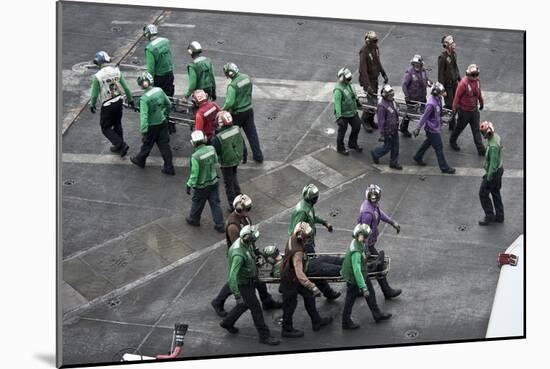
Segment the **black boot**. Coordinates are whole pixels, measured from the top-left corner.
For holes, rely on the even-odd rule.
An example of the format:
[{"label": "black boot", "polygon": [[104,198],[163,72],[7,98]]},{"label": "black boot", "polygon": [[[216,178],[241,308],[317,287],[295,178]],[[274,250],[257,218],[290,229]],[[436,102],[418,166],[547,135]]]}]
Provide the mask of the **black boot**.
[{"label": "black boot", "polygon": [[259,342],[267,345],[278,345],[280,344],[280,340],[277,339],[277,338],[270,336],[266,337],[261,337],[259,340]]},{"label": "black boot", "polygon": [[381,311],[380,310],[377,304],[375,295],[374,294],[370,294],[366,299],[366,301],[376,323],[378,323],[381,321],[387,320],[387,319],[391,318],[392,314],[385,313]]},{"label": "black boot", "polygon": [[386,299],[391,299],[400,295],[402,291],[400,290],[402,289],[394,289],[390,287],[388,282],[387,281],[386,277],[385,277],[378,279],[379,284]]},{"label": "black boot", "polygon": [[331,317],[324,317],[319,321],[317,322],[312,324],[312,327],[313,331],[317,331],[321,329],[323,327],[329,324],[333,321],[333,318]]},{"label": "black boot", "polygon": [[297,338],[302,337],[304,336],[304,332],[300,330],[292,328],[293,329],[284,329],[281,331],[281,335],[282,337],[291,338]]},{"label": "black boot", "polygon": [[481,220],[478,222],[480,226],[486,226],[495,221],[495,216],[493,215],[489,215],[491,216],[486,216]]},{"label": "black boot", "polygon": [[217,304],[216,304],[214,300],[212,300],[211,304],[218,316],[223,317],[227,316],[227,311],[225,311],[224,307]]},{"label": "black boot", "polygon": [[342,329],[348,330],[352,330],[357,329],[361,326],[358,324],[357,324],[350,319],[346,320],[348,321],[343,321],[342,324]]},{"label": "black boot", "polygon": [[410,132],[408,130],[409,120],[407,119],[403,119],[399,128],[400,132],[406,137],[409,138],[412,136]]}]

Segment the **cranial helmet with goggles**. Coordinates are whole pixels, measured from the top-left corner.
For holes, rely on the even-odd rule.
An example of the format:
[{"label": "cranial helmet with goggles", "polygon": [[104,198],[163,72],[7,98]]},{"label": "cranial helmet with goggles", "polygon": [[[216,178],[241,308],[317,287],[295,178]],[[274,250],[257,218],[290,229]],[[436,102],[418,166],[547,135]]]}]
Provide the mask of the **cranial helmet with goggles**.
[{"label": "cranial helmet with goggles", "polygon": [[137,84],[144,89],[146,89],[149,87],[153,86],[153,76],[148,72],[143,72],[137,79]]},{"label": "cranial helmet with goggles", "polygon": [[188,53],[192,56],[194,56],[199,54],[202,52],[202,48],[199,42],[197,41],[193,41],[188,45],[187,49]]},{"label": "cranial helmet with goggles", "polygon": [[318,199],[319,195],[319,189],[313,184],[308,184],[303,188],[302,193],[302,197],[304,200],[312,205],[316,203]]},{"label": "cranial helmet with goggles", "polygon": [[226,111],[219,111],[216,116],[216,119],[218,128],[222,128],[224,127],[231,126],[233,123],[233,119],[230,113]]},{"label": "cranial helmet with goggles", "polygon": [[233,207],[237,213],[248,212],[251,210],[252,205],[252,201],[250,197],[248,195],[244,194],[238,194],[233,201]]},{"label": "cranial helmet with goggles", "polygon": [[242,241],[246,244],[252,243],[256,241],[259,237],[260,233],[256,226],[252,225],[245,225],[240,232],[239,236]]},{"label": "cranial helmet with goggles", "polygon": [[366,239],[369,237],[369,236],[371,232],[371,229],[369,225],[367,224],[357,224],[354,229],[353,232],[353,238],[357,239],[360,235],[363,235],[365,240]]},{"label": "cranial helmet with goggles", "polygon": [[352,81],[352,74],[350,70],[348,68],[344,67],[339,70],[337,74],[338,81],[344,83],[344,82],[348,83]]},{"label": "cranial helmet with goggles", "polygon": [[192,94],[192,101],[194,105],[198,107],[199,106],[208,101],[208,97],[207,93],[204,90],[200,89],[196,89]]},{"label": "cranial helmet with goggles", "polygon": [[480,70],[476,64],[470,64],[466,70],[466,75],[469,77],[474,79],[478,77],[480,73]]},{"label": "cranial helmet with goggles", "polygon": [[445,35],[447,36],[443,36],[441,40],[443,48],[447,49],[448,48],[451,46],[455,46],[455,42],[453,36],[451,35]]},{"label": "cranial helmet with goggles", "polygon": [[269,264],[273,265],[277,263],[278,259],[280,259],[280,253],[279,249],[275,246],[274,245],[265,246],[262,253],[265,259]]},{"label": "cranial helmet with goggles", "polygon": [[423,68],[422,67],[424,63],[422,56],[418,54],[415,54],[412,59],[411,58],[410,64],[417,69]]},{"label": "cranial helmet with goggles", "polygon": [[100,66],[106,63],[110,63],[111,62],[111,58],[106,51],[98,51],[95,56],[93,62],[94,64]]},{"label": "cranial helmet with goggles", "polygon": [[483,136],[483,137],[487,138],[491,137],[495,130],[493,125],[492,122],[488,121],[484,121],[480,126],[480,131]]},{"label": "cranial helmet with goggles", "polygon": [[393,89],[390,84],[385,84],[382,88],[381,93],[382,97],[387,100],[393,100],[395,94]]},{"label": "cranial helmet with goggles", "polygon": [[381,189],[378,185],[374,184],[370,184],[372,185],[369,185],[365,193],[365,195],[369,202],[374,204],[378,203],[381,197]]},{"label": "cranial helmet with goggles", "polygon": [[365,41],[368,43],[377,43],[378,39],[378,37],[375,31],[368,31],[365,35]]},{"label": "cranial helmet with goggles", "polygon": [[149,41],[154,35],[155,37],[158,33],[158,29],[157,26],[153,24],[149,24],[143,28],[143,34]]},{"label": "cranial helmet with goggles", "polygon": [[446,92],[445,88],[444,87],[440,82],[436,82],[433,86],[431,92],[432,95],[436,96],[440,96]]}]

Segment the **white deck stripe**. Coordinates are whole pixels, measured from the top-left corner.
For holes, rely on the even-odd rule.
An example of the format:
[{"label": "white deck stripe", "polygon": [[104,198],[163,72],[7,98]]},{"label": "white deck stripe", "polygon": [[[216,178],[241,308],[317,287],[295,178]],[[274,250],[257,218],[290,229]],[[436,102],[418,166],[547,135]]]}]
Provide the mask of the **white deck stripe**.
[{"label": "white deck stripe", "polygon": [[292,166],[330,188],[344,182],[347,178],[342,175],[338,172],[311,156],[305,156],[297,160],[292,163]]},{"label": "white deck stripe", "polygon": [[[158,26],[161,28],[167,27],[170,28],[195,28],[195,24],[189,24],[169,23],[162,23]],[[147,24],[147,22],[129,21],[117,20],[113,20],[110,24],[117,25],[138,25],[142,26]]]},{"label": "white deck stripe", "polygon": [[[93,164],[116,165],[134,165],[130,162],[129,157],[121,158],[119,156],[111,154],[86,154],[62,153],[62,163],[83,164]],[[270,170],[282,164],[280,161],[264,161],[261,165],[251,161],[250,163],[239,165],[239,169],[243,169],[247,170],[252,169]],[[146,165],[148,166],[163,167],[163,160],[161,157],[151,156],[148,157]],[[189,161],[187,157],[184,158],[178,157],[173,159],[173,163],[175,167],[188,167]]]},{"label": "white deck stripe", "polygon": [[[472,177],[481,177],[485,174],[485,170],[482,168],[455,167],[457,173],[453,174],[445,174],[440,171],[439,167],[435,166],[427,166],[423,167],[417,166],[403,166],[403,170],[390,169],[388,165],[379,165],[371,164],[378,169],[384,174],[416,175],[423,176],[449,176]],[[524,171],[521,169],[506,169],[505,167],[503,177],[504,178],[522,179],[524,175]]]}]

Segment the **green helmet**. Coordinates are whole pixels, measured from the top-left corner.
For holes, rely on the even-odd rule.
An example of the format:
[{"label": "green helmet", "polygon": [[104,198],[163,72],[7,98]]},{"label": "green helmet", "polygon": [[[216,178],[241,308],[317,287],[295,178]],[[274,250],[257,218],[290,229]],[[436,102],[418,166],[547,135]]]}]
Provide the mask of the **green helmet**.
[{"label": "green helmet", "polygon": [[277,262],[276,259],[280,254],[280,253],[279,249],[275,246],[272,245],[264,247],[263,252],[265,259],[268,263],[273,265]]},{"label": "green helmet", "polygon": [[239,69],[236,64],[229,62],[231,63],[226,63],[223,67],[223,71],[225,76],[229,78],[233,78],[239,73]]},{"label": "green helmet", "polygon": [[319,195],[319,189],[313,184],[308,184],[303,188],[302,193],[302,198],[306,201],[312,204],[315,204],[318,199]]},{"label": "green helmet", "polygon": [[153,76],[148,72],[143,72],[139,77],[138,75],[137,82],[140,87],[145,88],[152,86],[153,86]]},{"label": "green helmet", "polygon": [[259,238],[260,234],[260,233],[256,226],[252,225],[245,225],[241,230],[239,235],[241,240],[245,243],[247,244],[253,242],[254,242]]},{"label": "green helmet", "polygon": [[357,239],[361,234],[363,235],[365,239],[368,238],[371,232],[371,229],[369,225],[367,224],[357,224],[354,229],[353,232],[353,237]]},{"label": "green helmet", "polygon": [[144,26],[143,31],[143,35],[148,39],[152,39],[150,38],[158,34],[158,30],[157,26],[153,24],[148,24],[150,25]]}]

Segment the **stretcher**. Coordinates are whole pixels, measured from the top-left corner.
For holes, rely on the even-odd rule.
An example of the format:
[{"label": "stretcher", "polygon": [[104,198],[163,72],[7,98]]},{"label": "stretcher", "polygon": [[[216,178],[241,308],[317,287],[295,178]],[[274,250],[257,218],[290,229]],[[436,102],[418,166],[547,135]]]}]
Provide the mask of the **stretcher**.
[{"label": "stretcher", "polygon": [[[195,116],[196,110],[193,104],[189,102],[182,98],[174,97],[168,97],[172,104],[171,112],[168,118],[168,123],[173,123],[177,125],[189,127],[190,131],[194,131],[195,127]],[[136,111],[139,111],[139,104],[143,91],[132,91],[132,95]],[[124,99],[123,106],[126,108],[132,109],[128,104],[126,97]]]},{"label": "stretcher", "polygon": [[[403,99],[394,99],[399,108],[399,116],[402,118],[407,118],[412,121],[419,121],[425,109],[426,103],[417,101],[412,101],[412,99],[408,105]],[[362,94],[358,94],[357,96],[361,105],[358,110],[369,112],[376,115],[377,105],[373,103],[373,99],[378,102],[379,95],[369,97],[364,93]],[[451,120],[453,114],[451,109],[443,108],[442,122],[446,124]]]},{"label": "stretcher", "polygon": [[[367,265],[368,277],[370,280],[385,277],[390,270],[390,257],[384,256],[383,259],[377,255],[373,255],[367,254]],[[274,269],[277,266],[267,263],[260,263],[258,266],[258,278],[260,282],[271,283],[280,283],[280,278],[273,275]],[[346,282],[341,276],[317,276],[319,277],[308,276],[308,279],[314,282],[320,280],[330,282]],[[342,253],[317,253],[313,254],[307,254],[310,261],[320,256],[334,256],[343,258],[346,255]]]}]

